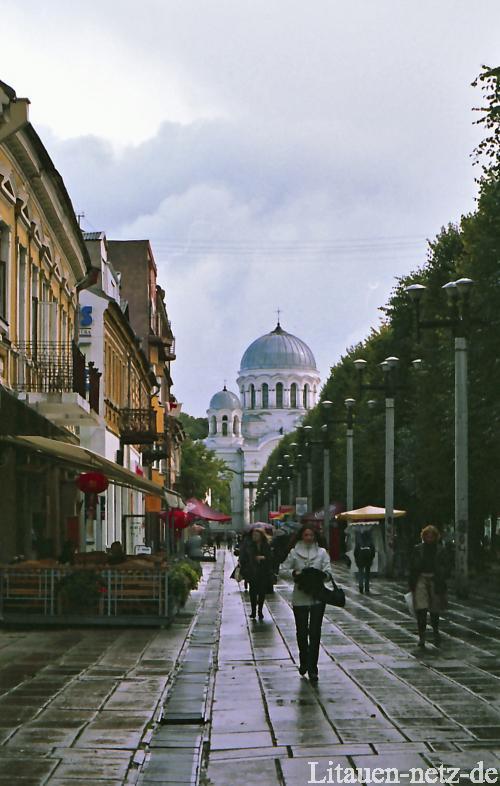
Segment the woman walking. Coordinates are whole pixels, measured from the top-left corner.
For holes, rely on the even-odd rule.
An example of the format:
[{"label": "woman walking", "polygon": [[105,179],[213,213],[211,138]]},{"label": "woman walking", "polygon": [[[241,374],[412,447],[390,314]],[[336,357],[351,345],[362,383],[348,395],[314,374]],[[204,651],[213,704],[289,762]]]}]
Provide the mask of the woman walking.
[{"label": "woman walking", "polygon": [[259,620],[263,620],[263,606],[266,593],[272,590],[272,554],[264,531],[258,528],[254,528],[250,537],[240,551],[240,571],[246,583],[248,581],[251,606],[251,619],[256,619],[256,614],[258,609]]},{"label": "woman walking", "polygon": [[[307,672],[311,682],[318,682],[318,661],[322,623],[325,607],[325,603],[316,599],[302,589],[295,583],[292,596],[292,604],[295,620],[297,641],[299,649],[299,672],[303,677]],[[295,582],[305,568],[313,568],[320,571],[329,578],[333,579],[333,575],[329,556],[325,548],[321,547],[318,542],[318,534],[314,528],[304,525],[296,536],[295,543],[282,567],[286,570],[291,570]]]},{"label": "woman walking", "polygon": [[413,594],[413,599],[417,620],[419,640],[419,647],[425,650],[427,617],[429,611],[433,634],[433,644],[439,648],[441,642],[439,630],[439,615],[447,607],[446,588],[446,581],[448,574],[448,562],[445,550],[439,543],[440,537],[439,530],[430,524],[424,528],[421,533],[422,542],[415,546],[411,556],[409,582],[409,587]]}]

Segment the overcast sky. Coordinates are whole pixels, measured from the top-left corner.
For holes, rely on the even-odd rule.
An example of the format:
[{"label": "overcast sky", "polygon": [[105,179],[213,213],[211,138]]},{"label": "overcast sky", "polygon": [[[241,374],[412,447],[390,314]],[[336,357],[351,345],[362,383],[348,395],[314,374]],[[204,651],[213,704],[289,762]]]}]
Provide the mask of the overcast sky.
[{"label": "overcast sky", "polygon": [[396,277],[425,262],[426,242],[446,223],[473,209],[476,190],[470,154],[479,136],[471,109],[480,99],[470,85],[483,63],[499,64],[500,3],[496,0],[277,0],[71,0],[0,1],[2,37],[0,78],[31,100],[31,118],[65,180],[76,210],[85,212],[84,229],[105,231],[109,238],[150,238],[177,339],[178,359],[173,367],[174,392],[190,414],[204,415],[210,398],[226,381],[233,390],[242,353],[254,338],[274,328],[277,307],[282,308],[282,326],[304,339],[314,351],[323,380],[345,349],[365,336],[376,324]]}]

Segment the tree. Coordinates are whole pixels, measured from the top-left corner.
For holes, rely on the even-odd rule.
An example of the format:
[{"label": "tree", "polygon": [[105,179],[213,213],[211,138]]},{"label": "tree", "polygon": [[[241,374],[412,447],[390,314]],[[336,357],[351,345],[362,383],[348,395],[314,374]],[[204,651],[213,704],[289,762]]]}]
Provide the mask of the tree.
[{"label": "tree", "polygon": [[208,450],[202,442],[197,442],[188,437],[183,443],[182,448],[180,477],[177,486],[179,491],[184,498],[196,497],[203,500],[210,489],[212,496],[212,502],[213,506],[225,513],[230,513],[231,503],[230,485],[231,475],[224,461],[218,459],[213,451]]},{"label": "tree", "polygon": [[208,435],[208,422],[206,418],[198,417],[194,417],[186,413],[181,413],[178,417],[179,420],[184,429],[185,433],[193,440],[198,440],[205,439]]}]

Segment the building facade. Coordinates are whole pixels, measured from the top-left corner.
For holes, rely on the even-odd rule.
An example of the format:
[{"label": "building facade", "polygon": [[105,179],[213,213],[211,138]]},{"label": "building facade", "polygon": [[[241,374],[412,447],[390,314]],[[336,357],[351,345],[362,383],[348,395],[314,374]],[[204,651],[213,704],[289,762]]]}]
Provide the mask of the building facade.
[{"label": "building facade", "polygon": [[207,413],[210,432],[204,443],[224,460],[232,473],[231,493],[233,524],[238,529],[249,523],[254,491],[259,475],[272,451],[284,434],[291,432],[299,425],[308,410],[316,405],[320,381],[313,353],[305,342],[284,330],[279,323],[275,329],[255,340],[247,349],[243,355],[237,380],[239,395],[228,390],[226,386],[212,397]]},{"label": "building facade", "polygon": [[90,261],[66,187],[28,117],[28,101],[18,98],[12,88],[0,82],[0,393],[2,405],[0,423],[0,459],[5,487],[0,530],[0,552],[2,561],[17,554],[55,553],[64,539],[67,522],[77,514],[78,497],[71,472],[65,466],[49,461],[39,453],[20,447],[14,438],[24,435],[47,437],[77,444],[79,426],[98,422],[99,374],[94,367],[88,367],[76,341],[78,292],[89,283]]}]

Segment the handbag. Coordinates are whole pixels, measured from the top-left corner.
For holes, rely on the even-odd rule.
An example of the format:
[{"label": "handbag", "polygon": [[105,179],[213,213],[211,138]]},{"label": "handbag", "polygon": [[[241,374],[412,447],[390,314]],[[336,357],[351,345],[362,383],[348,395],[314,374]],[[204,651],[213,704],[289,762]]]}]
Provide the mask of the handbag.
[{"label": "handbag", "polygon": [[409,612],[412,617],[416,618],[416,613],[414,605],[414,599],[413,592],[410,591],[404,595],[404,599],[407,606]]},{"label": "handbag", "polygon": [[239,583],[242,579],[241,573],[241,569],[239,564],[237,564],[234,569],[230,576],[230,578],[235,579]]},{"label": "handbag", "polygon": [[345,593],[343,589],[336,584],[332,577],[333,590],[332,595],[331,604],[342,608],[345,607],[346,598],[345,597]]}]

